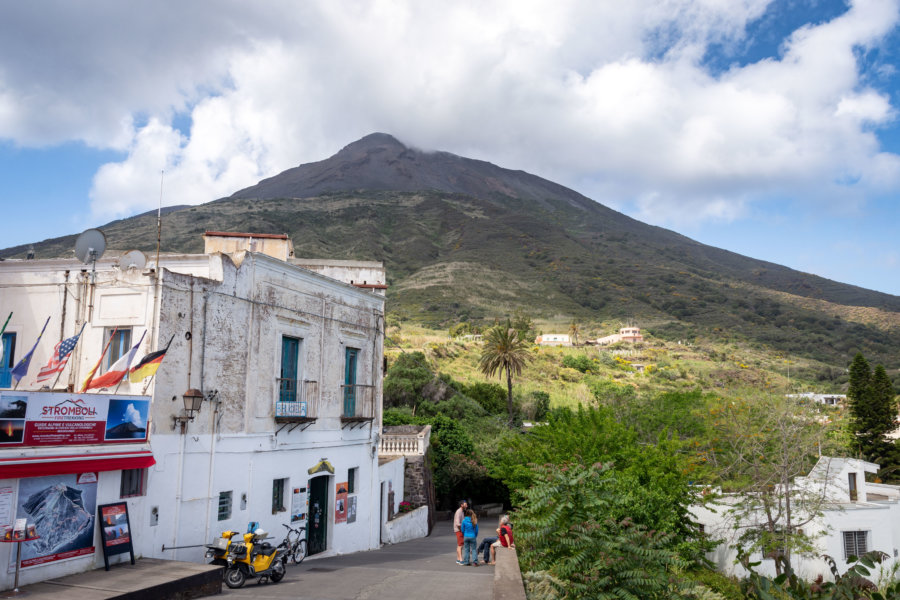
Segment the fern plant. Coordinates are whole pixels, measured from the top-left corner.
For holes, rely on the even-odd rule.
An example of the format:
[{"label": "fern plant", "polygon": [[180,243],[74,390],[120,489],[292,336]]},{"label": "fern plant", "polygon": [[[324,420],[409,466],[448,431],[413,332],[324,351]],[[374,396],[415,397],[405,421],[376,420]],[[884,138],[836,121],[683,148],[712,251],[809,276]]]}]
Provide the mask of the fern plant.
[{"label": "fern plant", "polygon": [[616,478],[614,468],[598,463],[593,465],[568,464],[537,467],[534,485],[523,493],[523,502],[517,514],[516,533],[524,571],[546,571],[551,577],[544,581],[554,587],[560,599],[643,600],[691,598],[690,584],[677,573],[687,565],[670,546],[669,534],[648,530],[632,521],[629,517],[617,518],[628,501]]}]

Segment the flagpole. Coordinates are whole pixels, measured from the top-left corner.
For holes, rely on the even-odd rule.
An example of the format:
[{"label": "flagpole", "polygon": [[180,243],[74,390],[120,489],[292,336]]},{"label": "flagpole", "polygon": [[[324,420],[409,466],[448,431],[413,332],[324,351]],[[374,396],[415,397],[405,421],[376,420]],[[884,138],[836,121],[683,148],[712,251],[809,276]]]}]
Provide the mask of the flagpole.
[{"label": "flagpole", "polygon": [[[149,386],[152,382],[155,377],[156,372],[155,370],[153,374],[142,389],[141,395],[144,395]],[[166,352],[163,356],[162,360],[160,361],[160,365],[164,359],[167,354],[168,349],[174,339],[175,335],[174,333],[167,344],[166,348]]]},{"label": "flagpole", "polygon": [[[62,372],[66,369],[64,368],[58,372],[53,384],[50,389],[53,390],[58,382]],[[81,330],[79,331],[78,338],[76,342],[80,342],[81,338],[80,337],[86,325],[86,321],[82,326]],[[73,348],[70,354],[74,352],[74,346]],[[68,359],[65,361],[68,362]]]},{"label": "flagpole", "polygon": [[[43,327],[42,330],[30,352],[24,357],[20,363],[25,363],[25,372],[20,376],[16,378],[16,382],[13,390],[16,391],[20,382],[25,376],[27,374],[27,370],[30,365],[30,361],[34,351],[35,351],[51,318],[49,315],[48,318]],[[18,365],[12,369],[14,372],[19,365]],[[12,374],[15,378],[15,373]]]},{"label": "flagpole", "polygon": [[[116,387],[113,392],[113,394],[116,394],[118,389],[121,384],[122,380],[128,375],[128,371],[130,367],[130,360],[123,377],[119,381],[116,385]],[[137,348],[141,344],[147,332],[146,328],[143,333],[141,338],[136,346]]]}]

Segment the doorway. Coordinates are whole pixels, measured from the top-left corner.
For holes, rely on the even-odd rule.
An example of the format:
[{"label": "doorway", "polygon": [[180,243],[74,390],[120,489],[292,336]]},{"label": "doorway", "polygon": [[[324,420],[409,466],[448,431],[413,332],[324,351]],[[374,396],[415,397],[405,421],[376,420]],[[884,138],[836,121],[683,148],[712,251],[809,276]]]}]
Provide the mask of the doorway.
[{"label": "doorway", "polygon": [[329,513],[328,502],[328,483],[331,477],[321,476],[312,479],[310,483],[308,529],[308,554],[313,555],[325,551],[327,547],[327,526]]}]

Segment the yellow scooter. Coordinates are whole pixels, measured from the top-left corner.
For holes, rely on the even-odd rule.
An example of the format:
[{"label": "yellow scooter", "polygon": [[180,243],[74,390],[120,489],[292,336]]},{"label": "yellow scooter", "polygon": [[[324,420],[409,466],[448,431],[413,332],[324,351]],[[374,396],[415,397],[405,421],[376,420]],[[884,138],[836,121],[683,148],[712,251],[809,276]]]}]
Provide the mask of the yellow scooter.
[{"label": "yellow scooter", "polygon": [[243,543],[234,541],[229,544],[225,559],[227,564],[224,576],[225,582],[228,587],[233,589],[242,587],[248,577],[268,578],[274,583],[281,581],[286,573],[286,557],[284,551],[264,541],[269,534],[260,528],[254,531],[243,535]]},{"label": "yellow scooter", "polygon": [[228,565],[226,558],[233,537],[239,534],[237,531],[222,531],[221,537],[216,540],[213,544],[206,544],[206,558],[210,559],[210,564],[219,565],[225,567]]}]

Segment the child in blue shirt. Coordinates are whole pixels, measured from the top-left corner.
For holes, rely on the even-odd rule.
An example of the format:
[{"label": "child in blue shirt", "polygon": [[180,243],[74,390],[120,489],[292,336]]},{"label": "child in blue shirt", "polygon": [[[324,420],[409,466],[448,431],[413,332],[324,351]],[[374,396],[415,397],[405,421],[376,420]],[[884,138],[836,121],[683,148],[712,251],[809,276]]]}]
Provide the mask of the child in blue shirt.
[{"label": "child in blue shirt", "polygon": [[477,518],[474,512],[470,509],[465,512],[466,516],[463,519],[461,528],[464,540],[464,553],[463,564],[467,566],[469,565],[478,566],[476,547],[478,532]]}]

